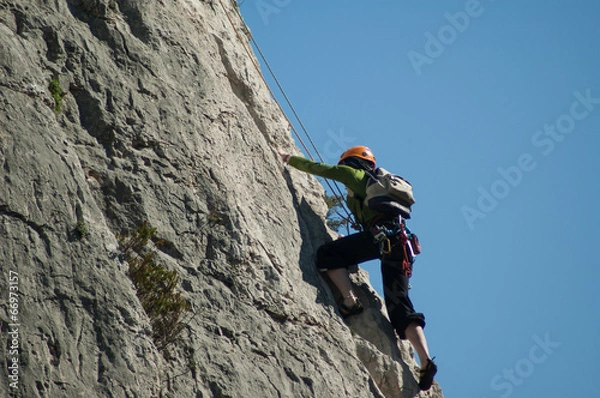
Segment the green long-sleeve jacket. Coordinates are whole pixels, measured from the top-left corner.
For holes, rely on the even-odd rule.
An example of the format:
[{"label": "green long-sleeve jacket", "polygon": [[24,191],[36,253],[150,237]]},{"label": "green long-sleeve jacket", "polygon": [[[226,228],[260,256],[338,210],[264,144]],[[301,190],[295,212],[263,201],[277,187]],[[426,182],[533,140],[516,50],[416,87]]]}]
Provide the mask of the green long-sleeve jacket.
[{"label": "green long-sleeve jacket", "polygon": [[336,166],[311,161],[302,157],[292,156],[289,161],[290,166],[302,171],[315,175],[334,180],[344,184],[348,192],[347,201],[348,207],[355,217],[358,223],[366,227],[370,226],[374,219],[383,215],[363,205],[363,200],[366,196],[366,191],[367,183],[370,178],[365,171],[342,165]]}]

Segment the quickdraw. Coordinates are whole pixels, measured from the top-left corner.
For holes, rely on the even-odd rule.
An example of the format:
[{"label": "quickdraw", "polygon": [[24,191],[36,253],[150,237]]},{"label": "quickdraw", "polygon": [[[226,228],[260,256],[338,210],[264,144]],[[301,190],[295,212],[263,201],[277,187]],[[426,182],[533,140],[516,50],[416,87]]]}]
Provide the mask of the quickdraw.
[{"label": "quickdraw", "polygon": [[400,231],[397,231],[396,228],[392,229],[389,229],[379,225],[378,225],[371,228],[371,232],[373,233],[374,240],[379,243],[380,247],[380,252],[383,254],[390,254],[392,250],[392,244],[390,238],[397,236]]}]

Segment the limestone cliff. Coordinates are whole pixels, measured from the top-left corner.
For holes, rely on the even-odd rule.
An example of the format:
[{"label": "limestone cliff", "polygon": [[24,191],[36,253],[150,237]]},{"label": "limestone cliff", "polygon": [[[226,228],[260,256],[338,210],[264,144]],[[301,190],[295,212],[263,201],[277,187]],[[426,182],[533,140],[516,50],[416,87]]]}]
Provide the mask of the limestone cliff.
[{"label": "limestone cliff", "polygon": [[[0,396],[51,397],[412,397],[418,395],[412,354],[407,343],[398,344],[381,310],[381,301],[367,284],[365,274],[355,275],[368,310],[345,324],[337,313],[333,294],[313,266],[314,249],[331,236],[324,223],[326,209],[321,186],[314,178],[283,167],[273,148],[295,149],[285,117],[274,103],[248,49],[248,32],[233,0],[0,0],[0,293],[1,346]],[[180,276],[179,290],[191,308],[180,335],[166,347],[156,347],[148,315],[138,297],[116,236],[133,230],[145,221],[156,228],[156,259]],[[442,397],[438,386],[418,396]]]}]

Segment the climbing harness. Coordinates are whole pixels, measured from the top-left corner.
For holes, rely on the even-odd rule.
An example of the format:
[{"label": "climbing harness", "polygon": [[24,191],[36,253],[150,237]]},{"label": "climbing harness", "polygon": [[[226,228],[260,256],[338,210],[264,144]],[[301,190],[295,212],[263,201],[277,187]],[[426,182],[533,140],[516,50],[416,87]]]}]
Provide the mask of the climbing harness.
[{"label": "climbing harness", "polygon": [[420,252],[420,244],[416,235],[406,228],[405,222],[400,216],[390,221],[375,220],[369,230],[373,236],[374,242],[379,244],[380,255],[382,256],[382,260],[399,261],[396,257],[398,254],[402,254],[401,267],[406,277],[410,278],[412,274],[412,266],[417,256]]}]

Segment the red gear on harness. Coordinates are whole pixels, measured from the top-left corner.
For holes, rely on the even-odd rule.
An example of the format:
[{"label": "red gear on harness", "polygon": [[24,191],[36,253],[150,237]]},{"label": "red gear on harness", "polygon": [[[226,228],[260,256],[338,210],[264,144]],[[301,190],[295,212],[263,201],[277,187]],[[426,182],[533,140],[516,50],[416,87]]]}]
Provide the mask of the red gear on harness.
[{"label": "red gear on harness", "polygon": [[[384,225],[380,225],[375,221],[370,229],[376,241],[380,243],[380,250],[382,255],[382,259],[392,254],[392,249],[400,244],[402,245],[402,251],[403,249],[401,267],[406,277],[409,278],[412,276],[412,265],[416,251],[412,249],[411,242],[414,239],[410,239],[406,231],[404,220],[400,220],[393,229],[388,228]],[[419,253],[420,251],[420,244],[419,246]]]}]

